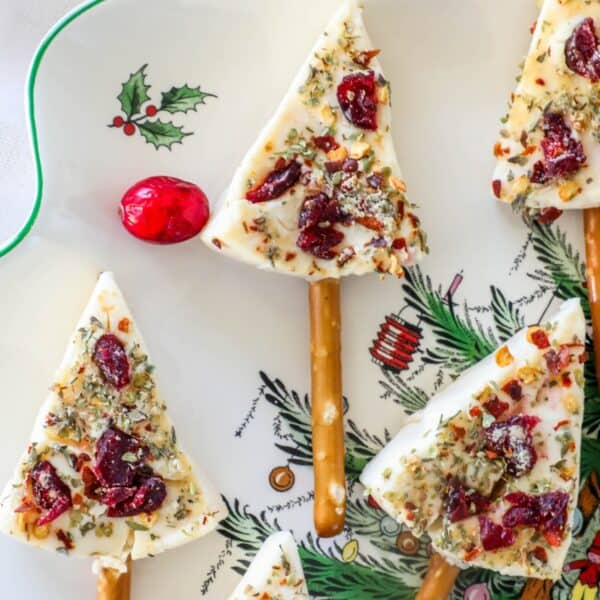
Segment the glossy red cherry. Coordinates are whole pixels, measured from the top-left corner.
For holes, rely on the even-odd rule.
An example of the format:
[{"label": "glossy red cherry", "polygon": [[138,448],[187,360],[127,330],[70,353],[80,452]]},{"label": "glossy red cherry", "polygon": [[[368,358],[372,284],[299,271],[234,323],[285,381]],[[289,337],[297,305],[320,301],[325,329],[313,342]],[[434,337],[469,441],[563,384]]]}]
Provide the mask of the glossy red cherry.
[{"label": "glossy red cherry", "polygon": [[145,111],[146,115],[151,117],[156,115],[158,111],[157,107],[156,106],[151,104],[152,105],[147,106],[146,110]]},{"label": "glossy red cherry", "polygon": [[125,123],[124,128],[123,126],[123,131],[125,135],[130,136],[134,134],[135,132],[135,126],[134,124],[129,122],[130,123]]},{"label": "glossy red cherry", "polygon": [[173,177],[156,176],[139,181],[125,193],[121,201],[121,217],[123,225],[133,235],[141,239],[161,244],[169,244],[181,242],[195,236],[203,229],[209,218],[209,205],[206,195],[198,186]]},{"label": "glossy red cherry", "polygon": [[113,126],[118,127],[122,127],[124,123],[124,119],[120,116],[115,116],[113,120]]}]

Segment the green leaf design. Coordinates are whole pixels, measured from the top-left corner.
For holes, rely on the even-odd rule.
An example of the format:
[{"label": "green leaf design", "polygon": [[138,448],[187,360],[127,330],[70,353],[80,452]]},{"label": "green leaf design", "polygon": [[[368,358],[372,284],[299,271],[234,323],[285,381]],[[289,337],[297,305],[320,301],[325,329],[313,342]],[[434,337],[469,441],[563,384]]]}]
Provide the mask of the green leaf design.
[{"label": "green leaf design", "polygon": [[501,342],[505,342],[519,330],[524,327],[524,322],[523,317],[519,310],[511,301],[507,299],[499,288],[495,286],[491,286],[491,295],[492,299],[491,308],[496,328],[498,333],[498,337]]},{"label": "green leaf design", "polygon": [[379,381],[380,385],[385,389],[381,396],[384,399],[391,399],[396,403],[402,406],[407,415],[411,415],[415,412],[422,409],[426,406],[428,399],[426,392],[422,389],[416,386],[409,385],[403,378],[402,374],[389,369],[383,369],[384,380]]},{"label": "green leaf design", "polygon": [[163,147],[170,149],[173,144],[181,142],[183,138],[192,134],[183,132],[183,126],[177,126],[170,122],[164,122],[159,119],[155,121],[145,121],[136,123],[141,135],[145,138],[146,142],[154,145],[156,149]]},{"label": "green leaf design", "polygon": [[582,437],[581,455],[580,474],[581,481],[585,481],[593,471],[600,473],[600,440],[588,437]]},{"label": "green leaf design", "polygon": [[360,430],[352,420],[347,421],[345,462],[346,476],[349,480],[358,480],[360,474],[366,465],[384,446],[391,438],[386,430],[384,440],[364,430]]},{"label": "green leaf design", "polygon": [[497,344],[491,332],[485,331],[479,322],[471,319],[467,311],[465,318],[458,316],[453,307],[449,306],[443,297],[441,289],[434,290],[430,278],[424,277],[418,266],[406,270],[404,289],[407,304],[416,310],[424,322],[430,326],[436,341],[426,352],[425,361],[436,364],[442,364],[456,376],[469,367],[493,352]]},{"label": "green leaf design", "polygon": [[173,114],[180,112],[184,113],[190,110],[195,110],[199,104],[205,104],[206,97],[217,97],[215,94],[203,92],[199,86],[192,88],[186,84],[181,87],[173,87],[166,92],[162,92],[162,102],[159,110],[163,110]]},{"label": "green leaf design", "polygon": [[137,72],[131,74],[128,80],[122,84],[122,90],[117,98],[120,102],[123,113],[126,115],[128,120],[134,116],[141,112],[141,108],[144,103],[150,99],[147,92],[150,87],[145,81],[146,75],[145,70],[148,64],[144,64]]}]

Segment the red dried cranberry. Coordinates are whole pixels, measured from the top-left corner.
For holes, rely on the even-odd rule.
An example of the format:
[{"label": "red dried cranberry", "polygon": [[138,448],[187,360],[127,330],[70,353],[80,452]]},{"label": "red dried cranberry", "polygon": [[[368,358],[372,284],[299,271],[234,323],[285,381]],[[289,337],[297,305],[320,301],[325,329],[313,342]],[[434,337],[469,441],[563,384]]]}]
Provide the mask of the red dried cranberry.
[{"label": "red dried cranberry", "polygon": [[558,352],[553,348],[547,351],[544,356],[548,369],[552,375],[556,375],[568,367],[570,363],[571,355],[569,347],[565,345],[560,345]]},{"label": "red dried cranberry", "polygon": [[72,506],[71,492],[69,487],[60,477],[57,473],[53,465],[49,461],[42,460],[35,465],[30,473],[33,495],[36,505],[45,511],[36,523],[40,526],[51,522],[55,520]]},{"label": "red dried cranberry", "polygon": [[283,164],[276,164],[274,170],[261,182],[256,185],[246,193],[246,199],[254,203],[258,203],[276,199],[282,195],[297,182],[301,174],[301,164],[295,160],[287,162],[283,161]]},{"label": "red dried cranberry", "polygon": [[372,188],[379,189],[383,182],[383,178],[381,175],[377,174],[373,174],[367,178],[367,182]]},{"label": "red dried cranberry", "polygon": [[483,406],[486,411],[497,419],[509,408],[509,403],[502,401],[496,396],[487,401]]},{"label": "red dried cranberry", "polygon": [[161,244],[169,244],[181,242],[195,236],[202,230],[209,218],[209,205],[207,197],[199,187],[191,183],[173,177],[157,176],[145,179],[137,183],[126,192],[121,201],[121,215],[122,223],[129,233],[141,239]]},{"label": "red dried cranberry", "polygon": [[137,490],[132,498],[114,507],[109,507],[107,513],[109,517],[122,517],[133,516],[142,513],[151,513],[158,509],[162,504],[166,497],[167,493],[166,487],[162,479],[156,476],[152,476],[143,482]]},{"label": "red dried cranberry", "polygon": [[331,260],[336,256],[336,252],[331,250],[344,239],[344,234],[331,227],[322,227],[316,226],[307,228],[301,231],[297,240],[297,246],[302,250],[311,254],[317,258],[327,260]]},{"label": "red dried cranberry", "polygon": [[332,135],[321,136],[313,137],[313,142],[315,146],[324,152],[328,152],[335,149],[339,148],[339,144]]},{"label": "red dried cranberry", "polygon": [[537,460],[537,454],[533,445],[532,430],[541,420],[537,417],[529,415],[518,414],[511,417],[507,420],[493,423],[482,431],[486,448],[503,457],[506,465],[506,472],[515,477],[519,477],[531,471]]},{"label": "red dried cranberry", "polygon": [[505,500],[512,504],[503,517],[503,524],[508,527],[527,526],[537,528],[542,534],[551,533],[562,535],[566,524],[569,495],[562,491],[553,491],[536,496],[521,492],[516,492],[505,495]]},{"label": "red dried cranberry", "polygon": [[97,341],[95,345],[93,356],[94,363],[97,365],[104,380],[118,389],[120,389],[129,384],[130,378],[129,362],[124,345],[118,337],[113,334],[103,334]]},{"label": "red dried cranberry", "polygon": [[542,127],[544,134],[541,144],[544,156],[544,163],[535,163],[531,178],[532,182],[542,184],[553,178],[566,176],[575,173],[585,163],[586,159],[581,142],[574,138],[562,115],[558,113],[546,112],[543,118]]},{"label": "red dried cranberry", "polygon": [[571,70],[580,75],[589,79],[593,82],[600,80],[600,57],[599,40],[595,33],[594,20],[589,17],[584,19],[576,26],[571,35],[567,40],[565,46],[565,60],[567,65]]},{"label": "red dried cranberry", "polygon": [[342,166],[342,170],[347,173],[353,173],[357,171],[359,166],[357,160],[352,158],[348,158],[343,162]]},{"label": "red dried cranberry", "polygon": [[306,197],[301,207],[299,215],[298,225],[300,229],[310,228],[320,224],[332,224],[339,221],[340,215],[338,204],[335,199],[331,199],[325,193],[318,193]]},{"label": "red dried cranberry", "polygon": [[331,174],[339,171],[342,170],[343,162],[344,161],[326,161],[324,164],[326,171]]},{"label": "red dried cranberry", "polygon": [[510,396],[513,401],[518,401],[522,399],[522,387],[519,381],[514,379],[507,382],[501,389]]},{"label": "red dried cranberry", "polygon": [[97,442],[95,458],[96,459],[95,472],[103,486],[109,487],[122,486],[132,486],[137,469],[142,465],[148,455],[148,451],[138,439],[114,427],[109,427],[102,435]]},{"label": "red dried cranberry", "polygon": [[467,518],[474,515],[479,514],[488,510],[491,504],[490,499],[481,495],[473,490],[466,489],[459,481],[453,480],[450,484],[444,502],[445,509],[449,519],[453,523]]},{"label": "red dried cranberry", "polygon": [[479,519],[480,529],[480,536],[484,550],[489,551],[493,551],[502,548],[508,547],[515,543],[516,539],[516,535],[512,530],[495,523],[486,517],[480,515]]},{"label": "red dried cranberry", "polygon": [[59,528],[56,532],[56,536],[59,541],[63,543],[65,549],[68,551],[74,548],[73,540],[71,534]]},{"label": "red dried cranberry", "polygon": [[500,198],[501,196],[502,184],[501,180],[493,180],[492,183],[492,190],[496,198]]},{"label": "red dried cranberry", "polygon": [[557,220],[563,213],[563,211],[557,208],[553,207],[546,207],[541,210],[537,215],[535,219],[539,224],[546,225],[550,224]]},{"label": "red dried cranberry", "polygon": [[357,127],[369,130],[377,130],[377,93],[375,75],[373,71],[354,73],[346,76],[339,85],[337,89],[337,98],[343,113],[348,120]]}]

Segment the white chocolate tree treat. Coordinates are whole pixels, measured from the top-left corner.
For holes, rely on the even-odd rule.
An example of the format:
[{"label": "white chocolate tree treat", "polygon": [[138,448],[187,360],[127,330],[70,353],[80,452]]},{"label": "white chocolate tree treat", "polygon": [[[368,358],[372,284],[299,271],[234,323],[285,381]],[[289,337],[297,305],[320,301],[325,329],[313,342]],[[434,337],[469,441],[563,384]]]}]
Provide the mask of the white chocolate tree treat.
[{"label": "white chocolate tree treat", "polygon": [[290,532],[283,531],[271,535],[265,542],[253,560],[243,578],[228,600],[308,600],[309,596],[300,559],[295,541]]},{"label": "white chocolate tree treat", "polygon": [[424,236],[406,196],[406,188],[397,161],[391,134],[390,85],[384,76],[369,38],[356,0],[348,0],[340,9],[302,67],[272,119],[263,130],[237,170],[216,214],[201,236],[206,243],[225,254],[256,266],[314,279],[372,272],[402,274],[404,265],[412,264],[421,258],[425,250]]},{"label": "white chocolate tree treat", "polygon": [[577,502],[583,396],[583,363],[585,359],[585,319],[578,300],[568,300],[549,323],[523,329],[493,354],[468,370],[443,391],[432,398],[424,410],[414,414],[398,434],[363,471],[361,480],[377,503],[394,518],[409,527],[415,534],[428,533],[436,550],[449,562],[463,567],[476,565],[509,575],[558,579],[571,539],[572,516]]},{"label": "white chocolate tree treat", "polygon": [[98,559],[98,565],[123,570],[126,557],[143,558],[186,543],[211,531],[227,514],[219,495],[207,480],[200,476],[178,444],[174,428],[167,414],[164,400],[158,390],[155,374],[136,323],[112,275],[104,272],[100,277],[73,335],[47,398],[38,415],[28,448],[0,498],[0,530],[20,540],[43,548],[76,556],[90,556]]},{"label": "white chocolate tree treat", "polygon": [[492,185],[496,197],[539,214],[540,219],[547,222],[559,216],[561,210],[597,207],[600,203],[600,145],[598,141],[600,114],[597,109],[600,98],[600,49],[597,34],[600,23],[600,3],[595,0],[545,0],[534,29],[530,49],[517,87],[511,98],[510,107],[494,149],[497,164]]}]

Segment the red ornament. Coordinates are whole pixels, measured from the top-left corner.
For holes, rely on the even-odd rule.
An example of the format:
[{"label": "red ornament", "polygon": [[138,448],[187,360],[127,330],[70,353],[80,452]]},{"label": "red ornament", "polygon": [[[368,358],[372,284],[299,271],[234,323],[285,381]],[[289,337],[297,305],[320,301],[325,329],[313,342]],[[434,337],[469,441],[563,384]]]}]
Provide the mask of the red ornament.
[{"label": "red ornament", "polygon": [[121,201],[121,217],[123,225],[133,235],[144,240],[161,244],[169,244],[181,242],[195,236],[203,229],[209,218],[209,205],[207,197],[199,187],[193,184],[176,178],[164,176],[146,178],[132,186],[124,195]]}]

